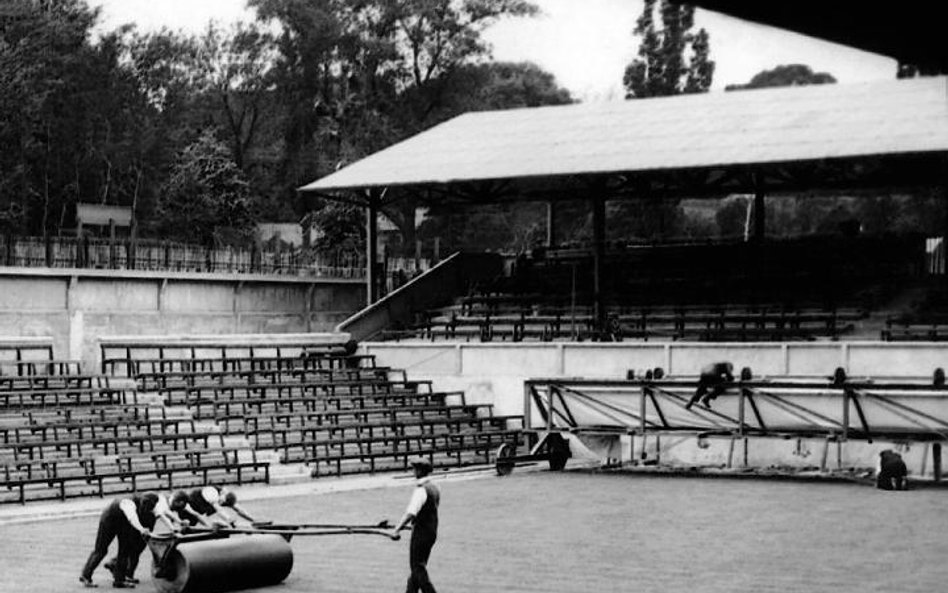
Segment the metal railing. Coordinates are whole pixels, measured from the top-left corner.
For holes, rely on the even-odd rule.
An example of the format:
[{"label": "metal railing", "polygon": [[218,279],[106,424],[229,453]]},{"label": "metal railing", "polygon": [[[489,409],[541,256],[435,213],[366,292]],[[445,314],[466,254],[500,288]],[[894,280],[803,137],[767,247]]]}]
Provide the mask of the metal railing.
[{"label": "metal railing", "polygon": [[12,267],[31,267],[165,271],[241,274],[266,274],[312,276],[335,278],[363,278],[365,274],[365,258],[363,253],[341,250],[320,252],[304,249],[282,250],[269,250],[257,248],[210,247],[156,240],[121,238],[116,239],[85,237],[35,237],[5,236],[0,241],[0,265]]}]

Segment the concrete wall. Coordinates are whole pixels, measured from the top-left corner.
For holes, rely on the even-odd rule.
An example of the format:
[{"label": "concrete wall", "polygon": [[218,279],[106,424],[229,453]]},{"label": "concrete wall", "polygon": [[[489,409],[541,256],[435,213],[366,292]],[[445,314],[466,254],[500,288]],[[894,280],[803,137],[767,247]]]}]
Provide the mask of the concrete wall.
[{"label": "concrete wall", "polygon": [[96,339],[106,336],[331,332],[337,324],[365,305],[365,284],[358,280],[329,280],[301,277],[89,270],[68,270],[0,268],[0,337],[51,337],[57,358],[79,359],[93,365],[97,357]]},{"label": "concrete wall", "polygon": [[380,364],[406,369],[410,377],[431,378],[438,389],[466,391],[470,403],[493,403],[497,413],[523,414],[523,383],[526,379],[554,377],[625,378],[628,369],[638,372],[658,366],[675,375],[696,375],[702,366],[712,361],[730,360],[737,369],[750,366],[755,375],[828,376],[840,365],[852,376],[871,376],[911,377],[930,376],[936,367],[948,368],[948,343],[826,342],[723,344],[674,342],[666,343],[545,343],[539,344],[455,343],[405,343],[380,342],[363,344],[362,348],[368,353],[376,355]]}]

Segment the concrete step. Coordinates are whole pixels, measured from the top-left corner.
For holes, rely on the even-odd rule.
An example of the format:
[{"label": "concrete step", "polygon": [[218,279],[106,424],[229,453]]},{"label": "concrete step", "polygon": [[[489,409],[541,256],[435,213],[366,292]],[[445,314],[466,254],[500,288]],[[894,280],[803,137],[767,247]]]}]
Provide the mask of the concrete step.
[{"label": "concrete step", "polygon": [[136,393],[136,399],[139,405],[147,405],[157,407],[163,407],[164,405],[163,399],[156,393],[152,392],[142,392],[140,391]]},{"label": "concrete step", "polygon": [[[246,437],[239,435],[224,435],[223,440],[224,446],[230,448],[242,448],[250,450],[253,449],[249,441]],[[211,424],[216,430],[217,426],[212,423]]]},{"label": "concrete step", "polygon": [[[274,485],[300,483],[307,482],[312,480],[310,469],[302,463],[283,464],[279,462],[279,456],[274,450],[270,466],[270,484]],[[265,451],[257,451],[258,460],[261,460],[261,455]]]},{"label": "concrete step", "polygon": [[166,417],[170,419],[178,419],[189,420],[194,418],[193,411],[185,406],[172,406],[156,405],[152,404],[153,407],[163,407],[165,410]]}]

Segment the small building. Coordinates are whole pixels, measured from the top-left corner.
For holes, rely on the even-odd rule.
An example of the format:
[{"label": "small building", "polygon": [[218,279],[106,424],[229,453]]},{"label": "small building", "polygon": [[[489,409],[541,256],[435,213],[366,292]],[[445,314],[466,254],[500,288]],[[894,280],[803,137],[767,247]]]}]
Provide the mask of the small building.
[{"label": "small building", "polygon": [[131,206],[123,206],[99,204],[79,203],[76,210],[76,236],[106,237],[110,238],[127,237],[132,235],[133,214]]}]

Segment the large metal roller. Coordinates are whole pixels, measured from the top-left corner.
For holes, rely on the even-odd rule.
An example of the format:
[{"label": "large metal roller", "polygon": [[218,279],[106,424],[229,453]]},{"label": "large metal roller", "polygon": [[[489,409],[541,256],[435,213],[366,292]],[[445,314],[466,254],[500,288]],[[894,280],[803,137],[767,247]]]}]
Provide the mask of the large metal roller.
[{"label": "large metal roller", "polygon": [[277,534],[255,534],[226,537],[212,537],[180,538],[152,547],[155,557],[153,579],[159,593],[204,593],[230,591],[279,584],[290,574],[293,566],[293,552],[286,538]]}]

